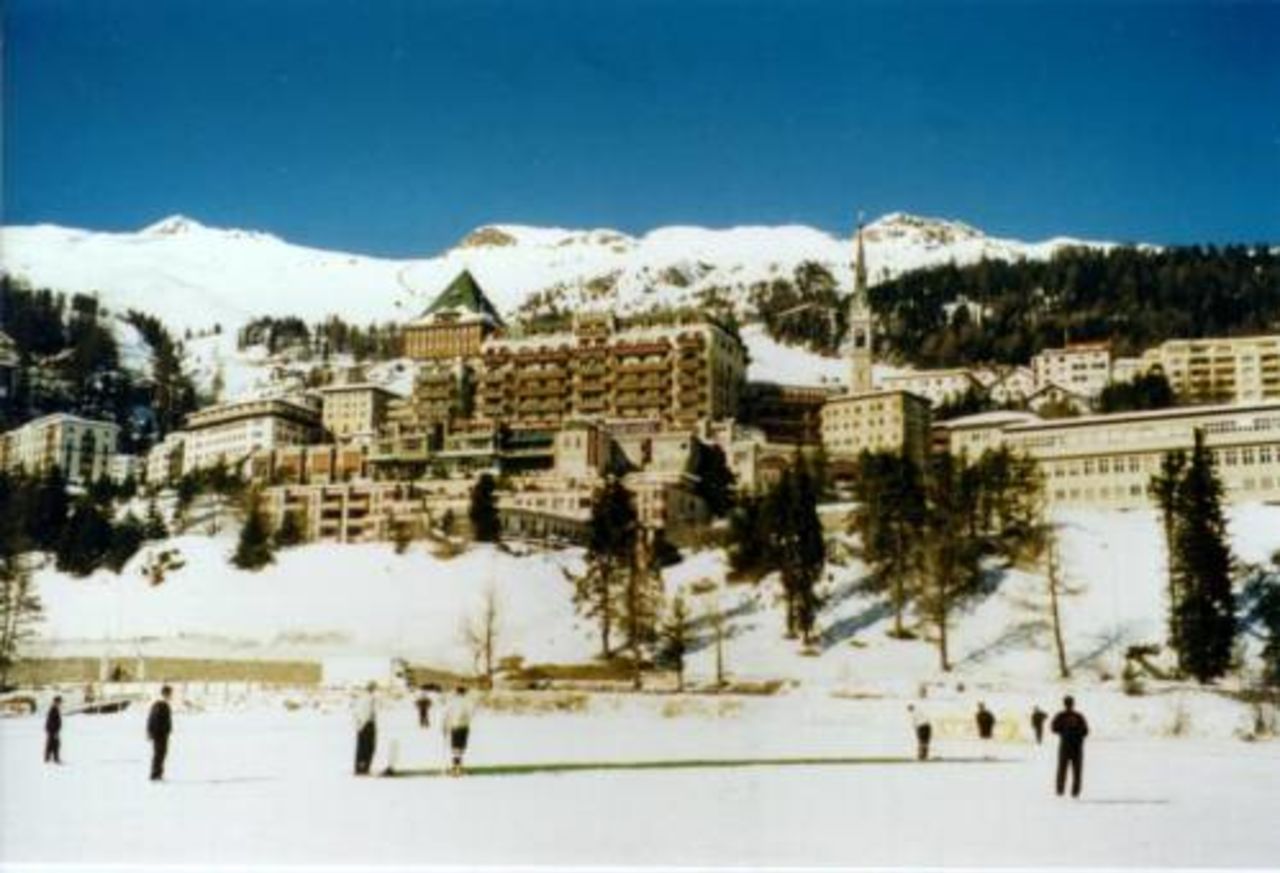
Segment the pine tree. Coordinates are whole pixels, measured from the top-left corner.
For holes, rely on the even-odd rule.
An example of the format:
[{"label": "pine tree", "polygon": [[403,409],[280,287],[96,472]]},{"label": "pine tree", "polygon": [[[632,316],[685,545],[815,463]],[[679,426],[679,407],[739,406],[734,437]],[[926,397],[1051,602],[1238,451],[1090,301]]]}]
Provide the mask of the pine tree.
[{"label": "pine tree", "polygon": [[42,619],[43,607],[33,584],[24,559],[20,554],[0,555],[0,688],[8,686],[10,672],[17,660],[19,647],[33,635],[33,626]]},{"label": "pine tree", "polygon": [[1263,683],[1273,687],[1280,687],[1280,550],[1273,555],[1270,569],[1258,568],[1245,587],[1243,600],[1248,605],[1244,612],[1246,621],[1252,625],[1261,627],[1263,646],[1261,653]]},{"label": "pine tree", "polygon": [[689,616],[683,597],[678,594],[673,600],[667,614],[662,630],[662,647],[660,651],[660,661],[663,665],[675,670],[677,675],[677,691],[684,691],[685,659],[689,648],[690,626]]},{"label": "pine tree", "polygon": [[597,621],[600,627],[602,657],[609,658],[612,654],[612,633],[622,608],[619,602],[626,576],[632,572],[635,563],[638,520],[631,496],[618,478],[611,476],[595,494],[592,501],[586,573],[571,579],[575,584],[575,603],[584,615]]},{"label": "pine tree", "polygon": [[867,453],[861,455],[855,485],[855,496],[859,504],[854,527],[861,537],[864,561],[871,570],[871,581],[876,589],[890,591],[894,613],[894,625],[890,635],[900,639],[910,636],[904,624],[904,613],[913,595],[912,579],[917,575],[920,542],[925,520],[924,492],[919,469],[912,460],[897,453]]},{"label": "pine tree", "polygon": [[111,547],[113,532],[110,522],[99,506],[85,497],[78,501],[63,529],[57,546],[56,564],[59,570],[79,576],[88,575],[102,563]]},{"label": "pine tree", "polygon": [[469,518],[472,530],[472,539],[477,542],[499,542],[501,534],[501,526],[495,499],[496,484],[492,475],[485,473],[480,476],[472,490],[469,511]]},{"label": "pine tree", "polygon": [[144,527],[144,535],[146,540],[162,540],[168,537],[168,529],[158,506],[157,499],[153,496],[149,501]]},{"label": "pine tree", "polygon": [[806,645],[811,643],[819,602],[817,587],[825,561],[825,546],[820,521],[817,515],[817,494],[814,482],[806,466],[797,457],[797,462],[783,473],[777,485],[766,498],[764,514],[768,527],[767,563],[780,572],[786,606],[786,634],[789,639],[799,636]]},{"label": "pine tree", "polygon": [[723,449],[719,445],[696,442],[696,456],[694,474],[697,478],[696,492],[704,501],[711,515],[718,518],[723,517],[732,509],[734,501],[734,475],[728,466]]},{"label": "pine tree", "polygon": [[1151,478],[1146,491],[1155,502],[1161,514],[1166,552],[1167,598],[1168,610],[1168,636],[1180,660],[1180,650],[1175,642],[1179,637],[1177,624],[1178,606],[1180,599],[1177,583],[1180,576],[1176,563],[1175,534],[1178,517],[1177,508],[1177,494],[1186,468],[1187,460],[1185,453],[1180,450],[1164,454],[1161,460],[1160,471]]},{"label": "pine tree", "polygon": [[1179,485],[1176,500],[1178,519],[1175,525],[1175,560],[1178,590],[1176,647],[1185,671],[1202,683],[1221,677],[1228,669],[1237,628],[1231,575],[1232,559],[1227,540],[1226,522],[1221,507],[1222,486],[1201,432],[1197,431],[1190,461]]},{"label": "pine tree", "polygon": [[141,547],[145,538],[145,529],[143,523],[130,511],[121,521],[112,526],[110,544],[105,556],[104,563],[117,574],[121,572],[128,561]]},{"label": "pine tree", "polygon": [[932,458],[927,486],[926,525],[923,548],[927,582],[922,588],[920,597],[923,610],[936,629],[940,669],[950,671],[948,631],[951,612],[957,601],[974,588],[980,576],[980,563],[983,549],[981,541],[973,536],[972,527],[976,512],[973,503],[978,491],[972,486],[972,475],[962,458],[957,459],[946,452]]},{"label": "pine tree", "polygon": [[52,466],[45,471],[36,482],[33,489],[31,512],[27,519],[27,539],[36,549],[51,550],[57,548],[68,521],[71,502],[67,492],[67,484],[60,467]]},{"label": "pine tree", "polygon": [[739,499],[738,504],[729,515],[729,542],[728,553],[730,569],[735,577],[757,577],[765,571],[765,564],[767,541],[764,516],[765,500],[757,494],[749,494]]},{"label": "pine tree", "polygon": [[232,559],[235,566],[248,570],[259,570],[274,560],[269,524],[256,494],[251,494],[245,520],[241,530],[237,548]]}]

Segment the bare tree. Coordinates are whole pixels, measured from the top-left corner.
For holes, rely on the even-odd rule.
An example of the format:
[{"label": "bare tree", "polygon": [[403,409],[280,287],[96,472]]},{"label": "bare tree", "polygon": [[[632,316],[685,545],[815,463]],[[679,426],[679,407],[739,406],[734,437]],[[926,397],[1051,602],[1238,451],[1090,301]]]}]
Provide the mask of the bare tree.
[{"label": "bare tree", "polygon": [[1056,533],[1051,524],[1047,526],[1045,548],[1045,566],[1051,623],[1060,676],[1063,680],[1071,677],[1066,655],[1062,625],[1060,605],[1060,596],[1063,591],[1063,585]]},{"label": "bare tree", "polygon": [[635,556],[624,577],[622,604],[622,617],[632,664],[633,687],[638,690],[642,687],[642,669],[646,647],[653,643],[658,635],[658,617],[661,611],[662,589],[660,573],[654,566],[653,532],[641,529],[636,536]]},{"label": "bare tree", "polygon": [[705,591],[706,596],[703,602],[703,619],[710,628],[714,647],[715,687],[718,692],[726,685],[725,642],[728,637],[724,610],[721,601],[721,589],[718,585]]},{"label": "bare tree", "polygon": [[463,637],[472,655],[474,672],[484,676],[486,686],[491,688],[495,671],[496,657],[496,647],[501,628],[501,612],[499,599],[493,585],[489,585],[483,594],[479,611],[464,621]]}]

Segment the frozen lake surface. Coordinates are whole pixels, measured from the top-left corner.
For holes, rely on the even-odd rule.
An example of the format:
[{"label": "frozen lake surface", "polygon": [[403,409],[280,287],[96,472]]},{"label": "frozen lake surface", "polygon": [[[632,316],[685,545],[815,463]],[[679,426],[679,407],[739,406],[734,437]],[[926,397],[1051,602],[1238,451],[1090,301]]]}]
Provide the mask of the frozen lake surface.
[{"label": "frozen lake surface", "polygon": [[[343,706],[286,711],[277,699],[239,712],[178,710],[166,783],[148,784],[144,712],[66,719],[63,768],[41,764],[42,718],[0,720],[0,861],[10,866],[34,862],[161,865],[372,864],[955,865],[1274,866],[1280,857],[1280,745],[1214,738],[1155,739],[1099,723],[1086,751],[1085,794],[1078,802],[1052,795],[1054,751],[1013,733],[987,744],[969,738],[962,719],[939,713],[938,762],[916,764],[901,701],[855,702],[798,695],[746,701],[651,699],[545,714],[480,711],[470,764],[874,756],[901,759],[903,763],[697,769],[597,770],[440,778],[356,779],[350,773],[354,742],[350,717]],[[401,768],[439,765],[439,733],[416,728],[408,702],[398,702],[380,719],[379,769],[395,741]]]}]

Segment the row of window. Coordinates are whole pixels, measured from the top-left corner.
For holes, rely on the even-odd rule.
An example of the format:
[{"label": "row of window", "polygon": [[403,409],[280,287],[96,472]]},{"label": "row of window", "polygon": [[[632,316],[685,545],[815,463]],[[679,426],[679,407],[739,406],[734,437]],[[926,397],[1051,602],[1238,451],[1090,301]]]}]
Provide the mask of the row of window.
[{"label": "row of window", "polygon": [[[1142,499],[1146,492],[1145,486],[1141,484],[1075,488],[1055,487],[1052,491],[1053,500],[1066,501],[1122,500],[1129,501]],[[1229,491],[1260,492],[1271,492],[1280,486],[1280,478],[1272,476],[1247,477],[1231,484]]]},{"label": "row of window", "polygon": [[[1108,457],[1058,462],[1049,461],[1044,463],[1052,478],[1117,474],[1134,474],[1157,471],[1161,458],[1157,453],[1144,456]],[[1265,465],[1280,461],[1280,446],[1263,445],[1254,447],[1219,449],[1213,451],[1214,461],[1222,467]]]}]

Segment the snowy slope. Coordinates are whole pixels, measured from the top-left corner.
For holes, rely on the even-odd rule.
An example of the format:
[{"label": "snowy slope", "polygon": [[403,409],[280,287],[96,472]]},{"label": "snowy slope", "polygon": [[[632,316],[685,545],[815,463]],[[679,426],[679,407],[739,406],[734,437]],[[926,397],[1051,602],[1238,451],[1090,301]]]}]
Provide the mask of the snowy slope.
[{"label": "snowy slope", "polygon": [[[187,536],[174,541],[188,564],[157,589],[149,587],[138,572],[142,554],[119,577],[103,570],[87,580],[73,580],[47,569],[36,576],[47,608],[42,647],[68,652],[132,646],[145,637],[158,652],[263,657],[276,655],[371,654],[398,655],[463,669],[470,664],[458,627],[492,584],[502,605],[501,653],[522,655],[529,661],[582,661],[593,657],[598,643],[593,627],[576,616],[562,568],[576,569],[582,557],[575,551],[517,557],[482,546],[448,562],[429,556],[421,546],[399,556],[387,545],[314,545],[281,552],[275,565],[255,575],[238,571],[227,563],[234,544],[229,534],[221,540]],[[892,621],[882,599],[858,591],[864,569],[855,561],[832,566],[818,623],[819,654],[802,656],[795,642],[782,639],[783,621],[777,583],[726,585],[723,552],[692,553],[664,575],[669,592],[684,591],[699,631],[690,658],[690,675],[706,679],[715,669],[705,616],[718,609],[729,616],[726,659],[731,676],[748,680],[795,679],[817,687],[910,691],[919,682],[939,679],[936,651],[927,639],[897,642],[886,635]],[[1071,592],[1061,603],[1070,662],[1083,677],[1118,676],[1128,645],[1163,641],[1164,583],[1160,529],[1153,512],[1073,512],[1059,517],[1064,570]],[[1056,675],[1046,616],[1043,576],[1015,571],[1006,575],[993,593],[957,613],[950,634],[956,676],[1005,683],[1043,683]],[[1260,562],[1280,545],[1280,506],[1235,506],[1230,527],[1237,558]]]},{"label": "snowy slope", "polygon": [[[104,233],[47,225],[0,228],[0,267],[36,285],[68,292],[99,292],[109,308],[136,307],[155,314],[173,328],[205,329],[218,322],[231,331],[254,315],[294,315],[314,321],[334,312],[356,322],[414,317],[461,269],[470,268],[502,313],[511,314],[539,292],[562,308],[587,305],[629,311],[697,301],[701,292],[716,287],[745,309],[747,288],[755,282],[791,274],[798,264],[811,260],[827,266],[846,289],[851,281],[849,241],[805,226],[728,228],[665,227],[635,238],[612,230],[581,230],[495,225],[472,231],[459,245],[430,259],[390,260],[296,246],[264,232],[208,228],[189,218],[173,216],[134,233]],[[869,274],[874,282],[913,268],[949,262],[966,263],[982,258],[1042,258],[1075,241],[1060,239],[1031,244],[988,237],[966,225],[894,213],[866,227]]]},{"label": "snowy slope", "polygon": [[471,656],[462,639],[462,624],[479,612],[485,592],[492,586],[502,615],[503,653],[517,652],[534,661],[579,661],[589,657],[592,645],[585,635],[566,632],[576,624],[568,583],[560,568],[579,569],[575,552],[519,558],[487,547],[474,548],[447,562],[428,555],[422,548],[397,556],[390,545],[314,545],[280,552],[275,564],[257,573],[240,572],[228,562],[236,542],[231,534],[222,537],[182,536],[164,545],[178,550],[187,565],[153,588],[139,571],[150,551],[144,548],[120,576],[104,571],[82,581],[46,569],[37,574],[43,598],[51,608],[44,634],[74,648],[101,651],[104,643],[132,653],[139,640],[157,641],[165,652],[193,656],[229,654],[240,657],[316,656],[330,654],[402,656],[460,670],[471,670]]},{"label": "snowy slope", "polygon": [[134,233],[103,233],[46,225],[0,229],[0,264],[4,271],[40,286],[67,292],[100,293],[106,306],[120,311],[134,307],[157,316],[172,329],[207,328],[217,323],[232,331],[251,317],[264,314],[296,315],[311,319],[335,312],[360,322],[396,317],[397,277],[405,263],[295,246],[267,233],[209,228],[176,215]]}]

